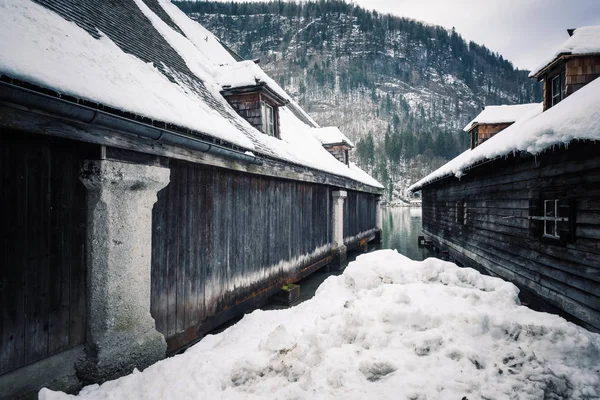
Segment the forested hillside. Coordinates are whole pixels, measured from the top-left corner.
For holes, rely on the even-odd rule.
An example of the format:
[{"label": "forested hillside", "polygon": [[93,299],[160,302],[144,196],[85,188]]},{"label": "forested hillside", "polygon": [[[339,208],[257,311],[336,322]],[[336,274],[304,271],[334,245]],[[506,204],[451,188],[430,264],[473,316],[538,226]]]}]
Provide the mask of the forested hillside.
[{"label": "forested hillside", "polygon": [[204,1],[175,3],[184,11],[218,36],[244,59],[260,58],[260,65],[284,87],[322,125],[338,125],[357,145],[353,155],[358,164],[371,172],[394,193],[394,198],[404,198],[409,184],[467,148],[467,136],[461,129],[484,105],[524,103],[541,100],[540,84],[527,78],[528,72],[515,69],[509,61],[476,43],[468,43],[455,31],[396,16],[380,14],[339,0],[322,0],[309,2],[227,3]]}]

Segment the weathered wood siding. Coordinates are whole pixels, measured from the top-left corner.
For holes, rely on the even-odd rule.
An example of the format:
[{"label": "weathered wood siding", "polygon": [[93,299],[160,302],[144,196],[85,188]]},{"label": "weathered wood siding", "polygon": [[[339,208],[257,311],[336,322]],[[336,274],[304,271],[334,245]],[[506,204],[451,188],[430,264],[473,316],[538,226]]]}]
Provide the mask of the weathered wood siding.
[{"label": "weathered wood siding", "polygon": [[551,107],[552,103],[551,95],[552,91],[551,87],[553,78],[565,71],[565,88],[566,96],[569,96],[581,88],[594,80],[600,76],[600,56],[586,55],[582,56],[574,56],[566,59],[558,63],[544,75],[543,94],[543,107],[544,111]]},{"label": "weathered wood siding", "polygon": [[[477,126],[478,127],[471,132],[471,150],[477,145],[475,144],[480,145],[484,142],[503,130],[513,124],[511,123],[503,123],[501,124],[481,124]],[[477,134],[477,138],[473,137]]]},{"label": "weathered wood siding", "polygon": [[338,145],[334,146],[324,146],[327,151],[331,154],[339,161],[347,165],[349,164],[348,155],[348,147],[344,145]]},{"label": "weathered wood siding", "polygon": [[587,84],[600,77],[600,56],[584,56],[580,57],[575,57],[567,60],[566,65],[566,92],[567,96],[572,94]]},{"label": "weathered wood siding", "polygon": [[256,92],[257,93],[238,94],[225,97],[229,103],[236,111],[236,112],[257,129],[261,131],[263,130],[260,93]]},{"label": "weathered wood siding", "polygon": [[152,297],[151,312],[156,321],[157,330],[165,335],[171,352],[200,336],[200,331],[211,324],[210,319],[249,299],[260,295],[271,287],[278,288],[287,279],[295,276],[312,263],[329,256],[331,252],[331,190],[328,186],[268,178],[183,162],[171,160],[171,183],[159,193],[153,212]]},{"label": "weathered wood siding", "polygon": [[369,193],[364,193],[353,191],[347,191],[347,198],[344,203],[344,239],[345,245],[352,249],[358,240],[363,238],[360,236],[377,228],[376,214],[377,202],[377,196]]},{"label": "weathered wood siding", "polygon": [[264,133],[264,124],[262,112],[262,101],[273,107],[274,129],[274,133],[276,137],[280,138],[279,127],[279,107],[274,104],[268,97],[259,92],[254,92],[252,93],[239,94],[231,95],[227,95],[226,98],[229,103],[236,111],[242,117],[258,130]]},{"label": "weathered wood siding", "polygon": [[[423,188],[423,231],[437,244],[448,249],[454,258],[467,266],[478,267],[517,284],[566,312],[570,317],[590,329],[600,331],[600,143],[573,143],[569,148],[525,158],[513,157],[484,165],[467,172],[460,181],[454,178],[441,180]],[[543,240],[529,219],[531,203],[547,194],[571,199],[575,208],[575,238],[573,242],[561,243]],[[457,221],[456,212],[464,203],[465,221]]]},{"label": "weathered wood siding", "polygon": [[0,133],[0,174],[2,185],[0,193],[0,316],[0,375],[83,343],[85,339],[86,314],[85,293],[85,190],[78,177],[81,162],[89,155],[90,146],[77,142],[32,135],[3,129]]}]

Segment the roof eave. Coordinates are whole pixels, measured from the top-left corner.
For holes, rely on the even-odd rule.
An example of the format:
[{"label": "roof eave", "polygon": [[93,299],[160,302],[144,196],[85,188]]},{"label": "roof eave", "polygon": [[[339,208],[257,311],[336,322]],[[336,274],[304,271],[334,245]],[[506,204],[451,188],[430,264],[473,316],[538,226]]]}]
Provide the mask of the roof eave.
[{"label": "roof eave", "polygon": [[354,146],[349,143],[345,141],[340,141],[342,142],[328,143],[323,143],[321,144],[325,147],[327,147],[344,146],[349,148],[350,149],[354,148]]},{"label": "roof eave", "polygon": [[553,60],[544,67],[534,74],[531,75],[531,78],[534,78],[538,80],[538,81],[541,80],[544,75],[559,62],[564,60],[573,55],[569,52],[563,52],[565,53],[561,53]]},{"label": "roof eave", "polygon": [[233,95],[246,94],[256,92],[260,92],[266,95],[272,99],[278,106],[283,106],[291,102],[278,94],[265,83],[261,82],[256,85],[251,85],[236,87],[225,87],[221,90],[221,94],[226,97]]}]

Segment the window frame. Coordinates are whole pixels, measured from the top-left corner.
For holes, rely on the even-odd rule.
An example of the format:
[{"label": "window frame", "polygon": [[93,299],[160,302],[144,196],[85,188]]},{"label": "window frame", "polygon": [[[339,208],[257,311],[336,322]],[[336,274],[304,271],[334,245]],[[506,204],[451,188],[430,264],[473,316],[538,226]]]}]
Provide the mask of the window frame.
[{"label": "window frame", "polygon": [[277,137],[276,131],[275,120],[275,110],[273,106],[262,100],[261,105],[262,117],[263,133],[267,134],[268,136]]},{"label": "window frame", "polygon": [[479,126],[476,126],[471,132],[471,149],[473,149],[479,145]]},{"label": "window frame", "polygon": [[[560,239],[558,228],[558,222],[568,222],[568,218],[562,218],[558,217],[559,209],[559,199],[552,199],[548,200],[544,200],[543,203],[544,212],[543,221],[543,236],[553,239]],[[551,223],[552,225],[551,231],[549,234],[549,227]]]},{"label": "window frame", "polygon": [[550,108],[556,105],[566,97],[566,70],[564,69],[552,78],[551,77],[550,84]]},{"label": "window frame", "polygon": [[460,200],[456,201],[455,218],[455,222],[456,224],[465,225],[467,224],[467,203],[465,199]]},{"label": "window frame", "polygon": [[547,193],[539,197],[535,197],[530,200],[530,212],[528,218],[530,222],[530,235],[536,237],[544,243],[558,245],[565,245],[576,241],[576,202],[575,197],[556,192],[557,193]]}]

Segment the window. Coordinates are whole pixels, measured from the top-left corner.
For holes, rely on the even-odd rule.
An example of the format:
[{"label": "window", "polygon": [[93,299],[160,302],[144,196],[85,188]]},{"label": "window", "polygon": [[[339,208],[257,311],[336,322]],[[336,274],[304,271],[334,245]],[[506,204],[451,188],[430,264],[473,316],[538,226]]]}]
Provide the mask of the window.
[{"label": "window", "polygon": [[263,132],[270,136],[275,136],[275,131],[274,112],[273,107],[263,102],[262,105]]},{"label": "window", "polygon": [[566,95],[565,74],[565,70],[558,75],[551,79],[551,105],[553,106],[559,103],[563,99],[564,99]]},{"label": "window", "polygon": [[473,149],[479,145],[479,141],[478,128],[476,128],[472,130],[471,145],[471,149]]},{"label": "window", "polygon": [[467,205],[465,200],[461,200],[456,202],[456,213],[455,222],[458,224],[466,225],[467,221]]},{"label": "window", "polygon": [[529,215],[531,234],[540,238],[549,243],[560,243],[564,244],[575,240],[575,203],[573,198],[565,197],[556,197],[547,195],[540,200],[532,200],[530,203],[530,217]]},{"label": "window", "polygon": [[558,229],[558,209],[559,199],[553,200],[544,200],[544,215],[543,219],[544,227],[543,235],[553,238],[559,238]]}]

